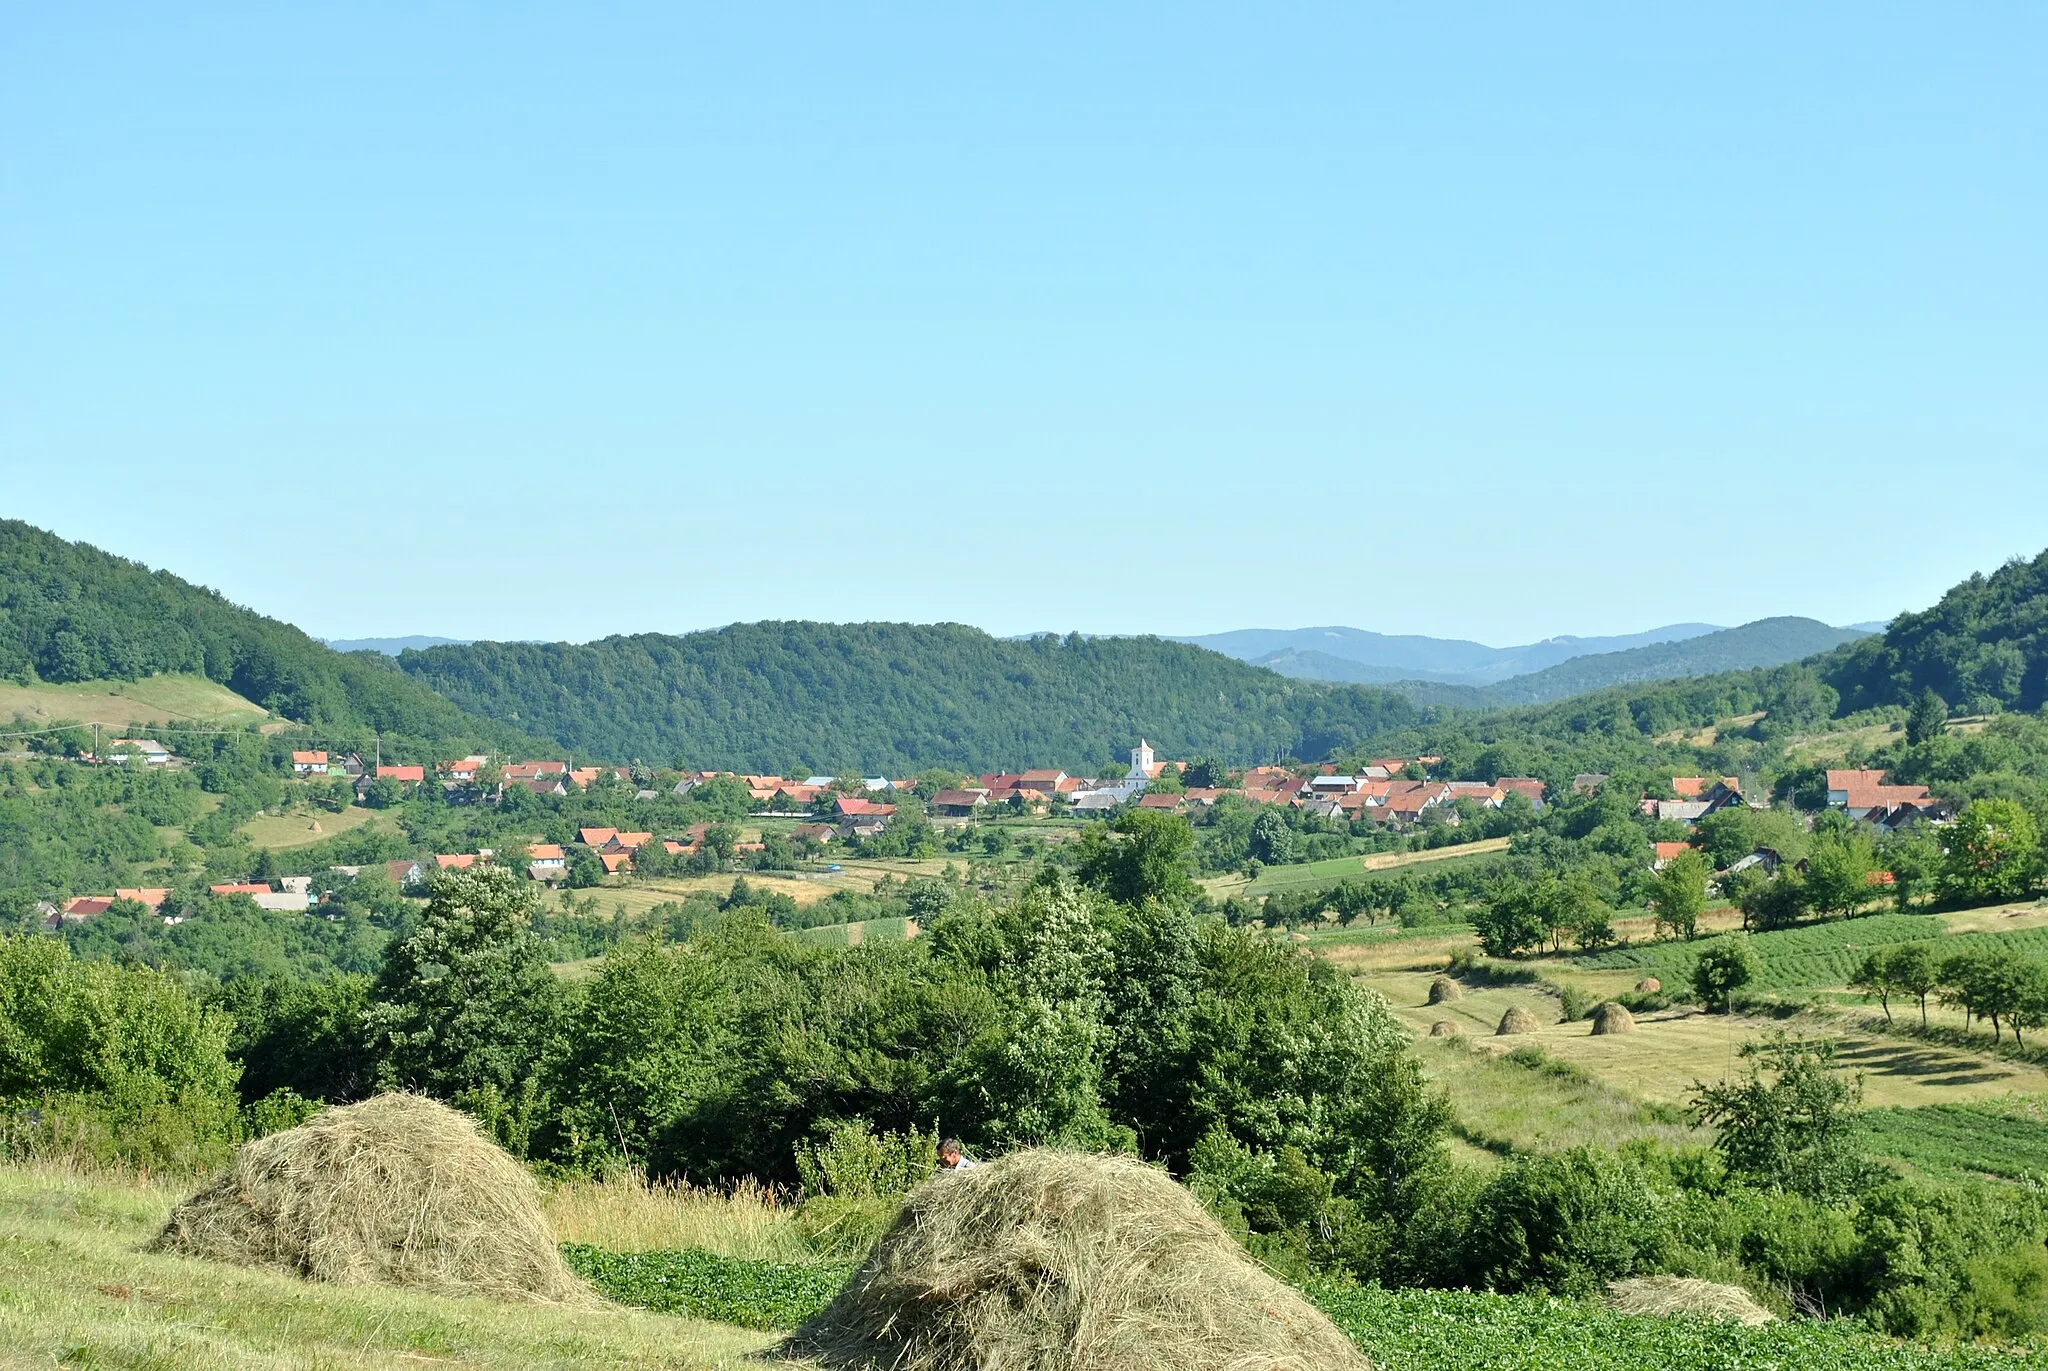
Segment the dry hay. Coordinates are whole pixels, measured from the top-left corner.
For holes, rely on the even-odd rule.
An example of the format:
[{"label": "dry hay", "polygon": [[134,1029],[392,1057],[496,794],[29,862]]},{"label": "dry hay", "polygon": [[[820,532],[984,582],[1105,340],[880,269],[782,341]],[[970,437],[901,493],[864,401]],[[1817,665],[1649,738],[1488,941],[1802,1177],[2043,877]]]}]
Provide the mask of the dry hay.
[{"label": "dry hay", "polygon": [[1519,1006],[1514,1006],[1507,1010],[1500,1021],[1495,1036],[1532,1033],[1539,1032],[1542,1026],[1535,1016],[1527,1010]]},{"label": "dry hay", "polygon": [[1596,1007],[1591,1016],[1591,1034],[1596,1035],[1631,1033],[1636,1031],[1636,1023],[1630,1011],[1619,1003],[1608,1001]]},{"label": "dry hay", "polygon": [[1731,1321],[1750,1327],[1774,1321],[1775,1316],[1742,1288],[1698,1279],[1666,1275],[1657,1275],[1610,1282],[1606,1304],[1619,1313],[1662,1317],[1683,1316]]},{"label": "dry hay", "polygon": [[1430,1037],[1446,1037],[1461,1036],[1463,1032],[1462,1027],[1454,1021],[1446,1020],[1439,1020],[1432,1023],[1429,1032]]},{"label": "dry hay", "polygon": [[1368,1371],[1369,1363],[1326,1317],[1256,1264],[1188,1193],[1164,1174],[1135,1160],[1035,1149],[929,1182],[913,1193],[901,1215],[832,1304],[804,1324],[782,1350],[834,1369],[886,1367],[891,1371],[1210,1371]]},{"label": "dry hay", "polygon": [[1463,998],[1462,986],[1453,978],[1444,974],[1439,974],[1433,978],[1429,985],[1426,1004],[1433,1005],[1455,1001]]},{"label": "dry hay", "polygon": [[1661,981],[1655,977],[1645,977],[1636,984],[1635,989],[1638,993],[1653,994],[1661,992]]},{"label": "dry hay", "polygon": [[522,1301],[594,1304],[598,1301],[564,1266],[540,1207],[539,1188],[521,1165],[487,1138],[468,1116],[417,1095],[387,1094],[349,1107],[324,1110],[306,1124],[245,1144],[222,1174],[173,1211],[151,1249],[248,1266],[278,1268],[305,1278],[347,1285],[379,1284]]}]

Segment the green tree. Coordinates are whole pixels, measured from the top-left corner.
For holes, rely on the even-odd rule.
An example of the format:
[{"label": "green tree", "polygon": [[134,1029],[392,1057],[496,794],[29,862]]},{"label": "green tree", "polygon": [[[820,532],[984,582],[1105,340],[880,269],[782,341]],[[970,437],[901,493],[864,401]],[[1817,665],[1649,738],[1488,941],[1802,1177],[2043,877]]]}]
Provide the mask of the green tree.
[{"label": "green tree", "polygon": [[1761,1186],[1826,1201],[1851,1193],[1870,1172],[1855,1151],[1852,1113],[1862,1094],[1860,1080],[1844,1076],[1834,1065],[1835,1043],[1788,1037],[1782,1030],[1739,1049],[1751,1063],[1744,1077],[1711,1085],[1695,1082],[1691,1108],[1696,1121],[1719,1128],[1715,1143],[1732,1175]]},{"label": "green tree", "polygon": [[1900,988],[1894,976],[1891,954],[1892,949],[1880,948],[1867,953],[1862,960],[1849,983],[1851,988],[1878,996],[1887,1023],[1891,1022],[1889,996]]},{"label": "green tree", "polygon": [[1920,745],[1944,733],[1949,715],[1947,704],[1932,688],[1924,688],[1911,707],[1906,724],[1906,735],[1909,745]]},{"label": "green tree", "polygon": [[413,936],[392,945],[373,986],[371,1006],[364,1013],[365,1028],[379,1057],[379,1081],[385,1088],[411,1088],[446,1098],[489,1088],[511,1098],[536,1070],[554,1027],[563,992],[531,927],[538,900],[530,885],[505,868],[486,867],[442,873]]},{"label": "green tree", "polygon": [[1939,986],[1941,973],[1940,963],[1928,941],[1918,941],[1900,945],[1890,950],[1887,957],[1889,977],[1898,993],[1914,996],[1919,1005],[1923,1027],[1927,1025],[1927,998]]},{"label": "green tree", "polygon": [[1962,898],[1982,900],[2014,898],[2025,893],[2036,875],[2040,853],[2040,833],[2034,817],[2018,802],[2008,799],[1979,799],[1966,806],[1945,834],[1946,853],[1941,884],[1948,893]]},{"label": "green tree", "polygon": [[1292,859],[1294,834],[1281,813],[1274,808],[1263,808],[1251,822],[1247,856],[1266,865],[1285,864]]},{"label": "green tree", "polygon": [[1222,787],[1228,779],[1228,771],[1222,760],[1212,755],[1197,757],[1187,765],[1183,773],[1184,782],[1189,788],[1205,789]]},{"label": "green tree", "polygon": [[1670,859],[1656,876],[1650,896],[1658,928],[1691,940],[1696,936],[1699,920],[1706,907],[1705,885],[1709,874],[1706,858],[1696,850],[1690,850]]},{"label": "green tree", "polygon": [[1820,916],[1846,916],[1856,911],[1868,900],[1871,892],[1869,878],[1873,868],[1873,854],[1869,839],[1862,832],[1850,831],[1817,834],[1809,852],[1802,880],[1806,903]]},{"label": "green tree", "polygon": [[1548,878],[1529,879],[1505,877],[1488,888],[1483,902],[1472,917],[1483,950],[1492,957],[1510,957],[1527,948],[1540,947],[1548,931],[1546,917],[1549,903],[1544,883]]},{"label": "green tree", "polygon": [[1137,906],[1149,899],[1182,900],[1192,895],[1195,888],[1191,872],[1194,833],[1186,820],[1178,815],[1133,808],[1107,826],[1091,826],[1078,845],[1078,869],[1082,880],[1120,903]]},{"label": "green tree", "polygon": [[1733,993],[1754,980],[1760,969],[1759,961],[1745,934],[1733,934],[1702,950],[1694,966],[1693,977],[1694,988],[1709,1012],[1729,1013]]}]

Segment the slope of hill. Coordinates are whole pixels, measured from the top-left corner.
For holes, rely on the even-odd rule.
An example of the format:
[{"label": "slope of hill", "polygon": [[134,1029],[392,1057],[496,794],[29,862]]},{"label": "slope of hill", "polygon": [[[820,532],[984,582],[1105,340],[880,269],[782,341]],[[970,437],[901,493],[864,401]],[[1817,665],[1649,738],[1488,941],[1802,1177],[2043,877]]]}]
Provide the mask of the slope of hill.
[{"label": "slope of hill", "polygon": [[1419,680],[1480,686],[1543,669],[1579,656],[1620,651],[1713,633],[1715,625],[1675,624],[1631,635],[1585,638],[1562,636],[1516,647],[1495,648],[1467,640],[1449,640],[1416,635],[1388,635],[1347,627],[1333,626],[1288,630],[1252,629],[1174,639],[1205,647],[1299,678],[1368,683]]},{"label": "slope of hill", "polygon": [[176,673],[204,676],[277,715],[319,728],[368,730],[426,740],[526,743],[512,729],[471,716],[404,675],[389,657],[333,652],[294,627],[232,604],[216,592],[17,521],[0,521],[0,675],[24,684],[129,681]]},{"label": "slope of hill", "polygon": [[2048,701],[2048,551],[2029,560],[2013,559],[1988,576],[1977,574],[1949,590],[1931,609],[1898,615],[1882,636],[1857,643],[1824,673],[1829,684],[1841,693],[1844,710],[1909,702],[1929,688],[1957,712],[1977,714],[2008,710],[2034,711]]},{"label": "slope of hill", "polygon": [[1153,638],[1040,637],[1006,642],[967,626],[767,622],[681,636],[645,634],[578,645],[485,643],[405,653],[398,661],[407,674],[470,710],[554,737],[567,747],[601,757],[753,771],[1017,767],[1038,765],[1097,770],[1116,764],[1142,735],[1169,757],[1214,753],[1239,763],[1291,754],[1314,757],[1424,716],[1415,704],[1388,692],[1297,682],[1199,648]]},{"label": "slope of hill", "polygon": [[132,724],[233,725],[266,720],[268,712],[217,683],[192,674],[166,674],[132,682],[20,683],[0,679],[0,719],[19,720],[24,726],[35,727],[61,721],[122,727]]},{"label": "slope of hill", "polygon": [[1695,637],[1616,652],[1577,657],[1544,670],[1501,681],[1480,692],[1480,704],[1517,705],[1557,700],[1616,685],[1717,674],[1724,672],[1780,665],[1828,651],[1866,636],[1858,631],[1831,627],[1814,619],[1780,616]]}]

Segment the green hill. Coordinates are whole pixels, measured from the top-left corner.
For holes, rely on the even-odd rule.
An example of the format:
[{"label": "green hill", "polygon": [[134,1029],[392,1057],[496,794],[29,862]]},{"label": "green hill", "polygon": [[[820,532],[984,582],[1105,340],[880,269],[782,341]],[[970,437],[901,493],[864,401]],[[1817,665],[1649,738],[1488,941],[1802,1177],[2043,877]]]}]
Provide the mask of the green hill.
[{"label": "green hill", "polygon": [[581,644],[479,643],[402,654],[405,673],[469,710],[541,733],[595,757],[777,772],[793,766],[823,770],[1054,766],[1095,770],[1117,764],[1142,735],[1168,757],[1215,753],[1237,763],[1293,755],[1316,757],[1426,717],[1416,705],[1389,692],[1292,680],[1203,649],[1154,638],[1039,637],[1004,641],[967,626],[765,622],[681,636],[646,634]]},{"label": "green hill", "polygon": [[1719,674],[1725,672],[1782,665],[1834,649],[1867,636],[1855,630],[1839,629],[1808,618],[1777,617],[1674,642],[1658,643],[1617,652],[1576,657],[1543,670],[1490,685],[1477,693],[1477,703],[1492,705],[1521,705],[1557,700],[1616,685]]},{"label": "green hill", "polygon": [[1857,642],[1824,670],[1826,681],[1840,693],[1844,711],[1888,704],[1909,704],[1924,689],[1933,689],[1955,712],[1972,714],[2039,710],[2048,700],[2048,550],[2030,560],[2013,559],[1988,576],[1976,574],[1949,590],[1931,609],[1898,615],[1883,635]]},{"label": "green hill", "polygon": [[203,677],[279,716],[319,729],[362,731],[415,739],[530,746],[512,728],[469,715],[403,674],[387,656],[333,652],[294,627],[233,604],[216,592],[17,521],[0,521],[0,677],[22,686],[92,682],[135,682],[175,674]]}]

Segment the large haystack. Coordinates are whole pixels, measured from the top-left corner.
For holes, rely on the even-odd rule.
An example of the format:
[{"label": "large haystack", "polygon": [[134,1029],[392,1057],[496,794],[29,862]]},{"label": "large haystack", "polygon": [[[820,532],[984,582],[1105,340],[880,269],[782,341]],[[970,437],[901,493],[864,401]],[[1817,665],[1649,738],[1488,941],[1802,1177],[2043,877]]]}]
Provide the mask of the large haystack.
[{"label": "large haystack", "polygon": [[912,1194],[902,1214],[833,1303],[802,1326],[783,1350],[839,1371],[875,1367],[914,1371],[1364,1371],[1370,1364],[1319,1311],[1259,1267],[1187,1192],[1163,1173],[1133,1160],[1040,1150],[1019,1153],[959,1175],[940,1175]]},{"label": "large haystack", "polygon": [[1428,1034],[1432,1037],[1448,1037],[1461,1036],[1463,1032],[1462,1028],[1457,1022],[1448,1020],[1436,1020],[1431,1026]]},{"label": "large haystack", "polygon": [[470,1117],[417,1095],[393,1094],[322,1112],[306,1124],[243,1145],[226,1171],[174,1211],[152,1245],[155,1250],[245,1265],[278,1268],[315,1281],[416,1287],[438,1293],[539,1302],[597,1303],[594,1296],[564,1266],[540,1207],[539,1189],[522,1166],[483,1135]]},{"label": "large haystack", "polygon": [[1718,1284],[1700,1279],[1661,1275],[1614,1281],[1608,1287],[1607,1305],[1620,1313],[1657,1316],[1683,1316],[1730,1321],[1751,1327],[1774,1321],[1775,1316],[1740,1287]]},{"label": "large haystack", "polygon": [[1631,1033],[1637,1030],[1632,1014],[1627,1008],[1616,1002],[1609,1001],[1597,1006],[1591,1016],[1591,1034],[1596,1035]]},{"label": "large haystack", "polygon": [[1539,1032],[1542,1026],[1535,1016],[1527,1010],[1519,1006],[1508,1008],[1500,1021],[1496,1031],[1496,1036],[1532,1033]]},{"label": "large haystack", "polygon": [[1645,977],[1636,984],[1635,989],[1638,993],[1653,994],[1661,992],[1661,981],[1655,977]]},{"label": "large haystack", "polygon": [[1426,1003],[1430,1006],[1459,1000],[1463,998],[1463,991],[1460,983],[1446,974],[1439,974],[1433,978],[1429,986]]}]

